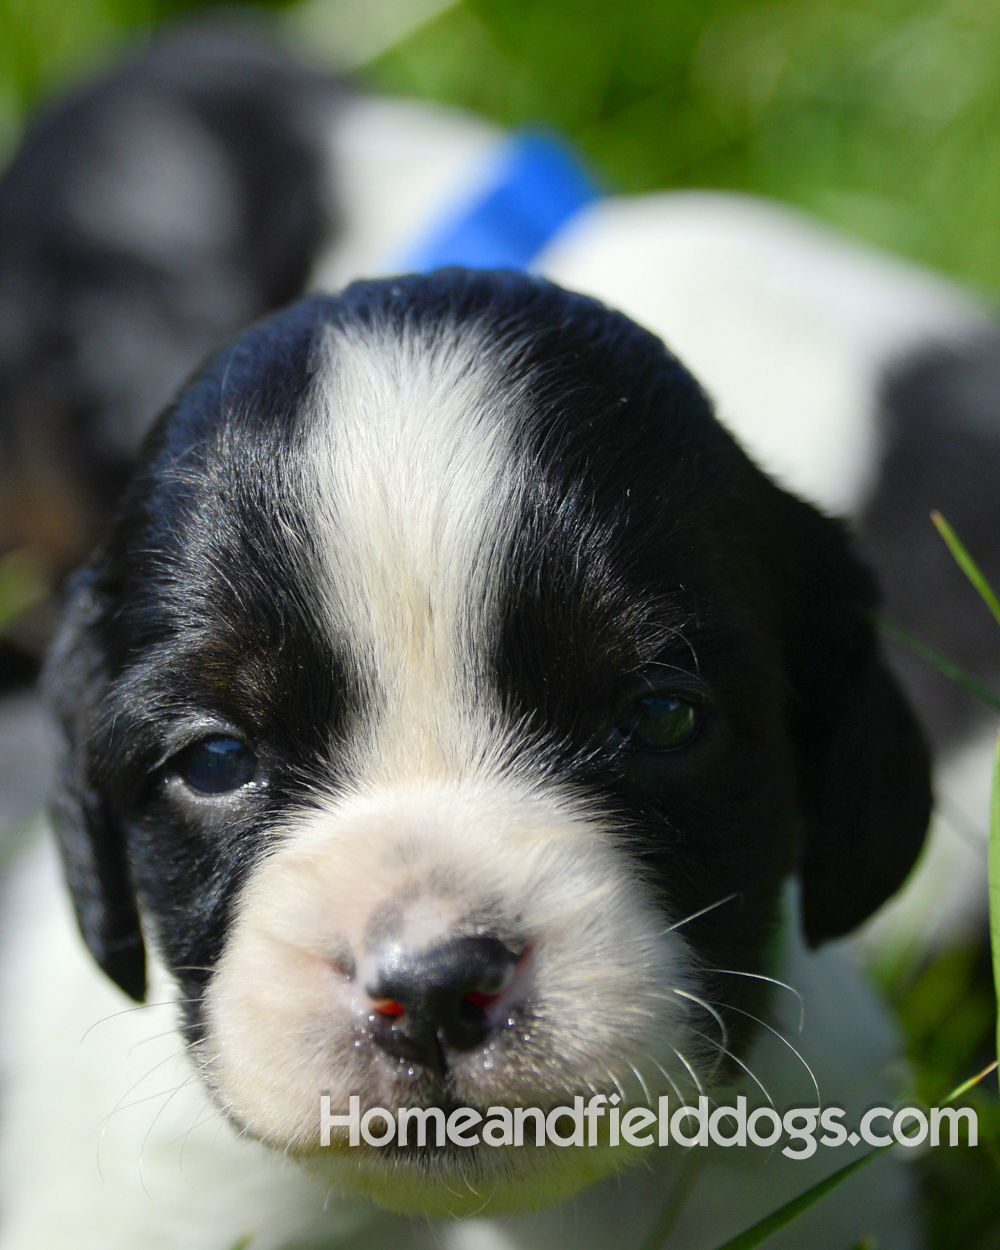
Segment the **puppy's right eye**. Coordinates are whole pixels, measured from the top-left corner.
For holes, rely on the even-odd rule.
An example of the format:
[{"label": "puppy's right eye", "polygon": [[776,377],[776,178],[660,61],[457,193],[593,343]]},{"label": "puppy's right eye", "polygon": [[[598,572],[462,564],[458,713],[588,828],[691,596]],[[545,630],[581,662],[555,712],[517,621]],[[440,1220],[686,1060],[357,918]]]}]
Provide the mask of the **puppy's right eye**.
[{"label": "puppy's right eye", "polygon": [[237,790],[253,781],[257,775],[258,765],[257,757],[245,744],[234,738],[216,735],[196,743],[184,750],[176,759],[176,772],[191,789],[200,794],[209,795],[221,795]]},{"label": "puppy's right eye", "polygon": [[612,743],[632,750],[661,753],[676,750],[690,743],[697,733],[702,719],[699,710],[694,704],[665,693],[652,692],[632,702],[621,714],[612,731]]}]

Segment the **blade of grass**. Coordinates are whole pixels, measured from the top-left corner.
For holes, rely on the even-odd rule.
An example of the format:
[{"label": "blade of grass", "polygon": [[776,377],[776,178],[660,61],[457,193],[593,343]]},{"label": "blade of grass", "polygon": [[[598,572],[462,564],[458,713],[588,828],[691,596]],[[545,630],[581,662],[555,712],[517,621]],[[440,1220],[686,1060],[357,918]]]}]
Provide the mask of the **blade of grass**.
[{"label": "blade of grass", "polygon": [[945,518],[936,510],[931,513],[931,519],[947,545],[954,559],[983,599],[996,620],[1000,625],[1000,602],[955,532]]},{"label": "blade of grass", "polygon": [[1000,696],[994,692],[976,678],[935,648],[919,639],[898,625],[876,614],[875,620],[882,630],[928,662],[946,677],[965,689],[993,711],[1000,712]]},{"label": "blade of grass", "polygon": [[692,1150],[685,1160],[666,1201],[654,1223],[641,1244],[640,1250],[659,1250],[664,1245],[700,1174],[704,1160]]},{"label": "blade of grass", "polygon": [[[989,921],[994,982],[1000,1003],[1000,734],[998,736],[994,759],[990,807],[988,867]],[[997,1054],[1000,1058],[1000,1015],[998,1015],[997,1028]]]},{"label": "blade of grass", "polygon": [[[994,984],[1000,1001],[1000,736],[994,758],[990,805],[988,873],[989,902],[989,917]],[[993,590],[946,519],[939,512],[933,511],[931,518],[957,563],[987,605],[996,620],[1000,625],[1000,604]],[[1000,1057],[1000,1014],[998,1014],[996,1039],[998,1057]]]},{"label": "blade of grass", "polygon": [[890,1145],[877,1147],[868,1154],[854,1160],[781,1207],[738,1236],[726,1242],[717,1250],[750,1250],[762,1244],[807,1210],[828,1193],[887,1150],[892,1149]]},{"label": "blade of grass", "polygon": [[998,1067],[998,1061],[994,1060],[981,1071],[972,1077],[963,1082],[952,1091],[947,1097],[942,1100],[940,1105],[947,1105],[956,1100],[969,1090],[978,1084]]},{"label": "blade of grass", "polygon": [[[817,1183],[767,1216],[749,1229],[723,1244],[717,1250],[752,1250],[762,1244],[854,1174],[872,1162],[882,1154],[893,1148],[894,1143],[876,1148],[860,1158],[856,1159]],[[957,1086],[939,1104],[947,1106],[981,1081],[998,1066],[995,1061],[973,1077]]]}]

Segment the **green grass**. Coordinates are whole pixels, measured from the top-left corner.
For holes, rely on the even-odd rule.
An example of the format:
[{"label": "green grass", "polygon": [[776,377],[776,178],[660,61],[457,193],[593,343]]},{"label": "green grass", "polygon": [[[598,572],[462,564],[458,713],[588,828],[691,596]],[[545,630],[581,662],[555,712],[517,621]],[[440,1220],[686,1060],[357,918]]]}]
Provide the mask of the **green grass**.
[{"label": "green grass", "polygon": [[860,237],[951,272],[988,291],[1000,291],[1000,56],[1000,7],[995,0],[563,0],[464,0],[369,67],[365,80],[391,91],[462,104],[508,123],[547,122],[571,134],[615,188],[633,191],[675,186],[714,186],[754,191],[798,204]]},{"label": "green grass", "polygon": [[45,598],[50,592],[49,582],[44,569],[30,551],[17,550],[0,557],[0,635],[25,611]]},{"label": "green grass", "polygon": [[[805,208],[854,235],[950,273],[994,297],[1000,287],[1000,0],[463,0],[360,70],[360,81],[375,88],[472,108],[506,124],[543,123],[571,135],[612,189],[639,191],[682,186],[710,186],[765,194]],[[140,39],[164,19],[200,6],[187,0],[0,0],[0,159],[12,149],[31,111],[64,86],[92,74],[129,39]],[[898,971],[883,985],[905,1028],[918,1096],[931,1101],[985,1064],[996,1048],[996,1002],[987,948],[962,946],[942,951],[926,966]],[[980,1148],[930,1151],[919,1161],[933,1250],[1000,1248],[1000,1118],[993,1077],[967,1094],[980,1119]],[[0,565],[0,629],[37,594],[39,577],[23,554]],[[994,808],[991,859],[994,959],[1000,967],[998,815]],[[924,649],[925,659],[950,663]]]}]

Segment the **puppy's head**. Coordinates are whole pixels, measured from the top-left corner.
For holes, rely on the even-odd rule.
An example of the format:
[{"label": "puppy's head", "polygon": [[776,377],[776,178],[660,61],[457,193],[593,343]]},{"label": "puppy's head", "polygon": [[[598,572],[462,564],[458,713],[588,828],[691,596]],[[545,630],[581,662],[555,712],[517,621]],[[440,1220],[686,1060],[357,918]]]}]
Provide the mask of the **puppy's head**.
[{"label": "puppy's head", "polygon": [[[769,483],[714,420],[700,388],[654,337],[594,302],[524,276],[446,271],[427,277],[357,284],[338,297],[306,301],[252,331],[208,366],[158,424],[110,539],[77,581],[48,677],[68,741],[56,813],[82,931],[99,964],[134,997],[144,993],[144,933],[181,986],[186,1031],[218,1104],[252,1136],[304,1154],[317,1148],[320,1094],[342,1111],[355,1093],[364,1106],[558,1105],[595,1091],[635,1101],[711,1079],[744,1044],[761,971],[783,878],[799,866],[807,936],[814,942],[847,931],[900,883],[919,848],[928,812],[927,767],[918,732],[880,660],[868,615],[874,591],[838,526]],[[615,1165],[616,1151],[491,1148],[342,1150],[363,1185],[389,1204],[423,1209],[550,1198]]]}]

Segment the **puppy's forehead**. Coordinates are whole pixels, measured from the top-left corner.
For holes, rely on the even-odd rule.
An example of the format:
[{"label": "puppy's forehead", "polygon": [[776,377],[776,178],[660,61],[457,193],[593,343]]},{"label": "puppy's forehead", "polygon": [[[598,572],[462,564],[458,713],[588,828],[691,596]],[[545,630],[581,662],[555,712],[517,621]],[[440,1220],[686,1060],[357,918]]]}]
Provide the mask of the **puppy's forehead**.
[{"label": "puppy's forehead", "polygon": [[481,323],[437,325],[432,331],[411,324],[327,327],[322,337],[319,366],[307,402],[306,498],[320,558],[319,576],[333,629],[384,682],[398,682],[417,672],[444,681],[472,675],[496,616],[500,582],[523,511],[523,432],[530,418],[528,375],[517,366],[515,348],[498,344]]},{"label": "puppy's forehead", "polygon": [[[339,296],[307,300],[256,328],[214,362],[161,425],[134,495],[141,523],[120,525],[125,583],[136,590],[126,604],[122,650],[126,667],[151,629],[195,658],[206,648],[226,691],[239,679],[264,717],[310,674],[308,706],[353,708],[384,731],[394,718],[450,726],[446,734],[475,752],[479,736],[468,719],[499,721],[497,703],[520,717],[563,704],[568,687],[611,694],[650,650],[642,638],[645,604],[688,595],[701,575],[703,537],[715,533],[724,489],[709,489],[734,450],[721,434],[697,385],[655,337],[593,301],[521,275],[456,272],[355,285]],[[171,665],[177,682],[197,685],[206,664]],[[691,610],[680,606],[675,628]]]},{"label": "puppy's forehead", "polygon": [[428,766],[431,755],[467,754],[484,735],[475,731],[487,690],[483,670],[494,642],[502,575],[522,510],[519,435],[527,416],[526,388],[511,356],[474,322],[438,324],[431,330],[410,323],[326,326],[318,347],[318,364],[305,411],[304,497],[316,555],[316,579],[333,642],[379,719],[377,759]]}]

